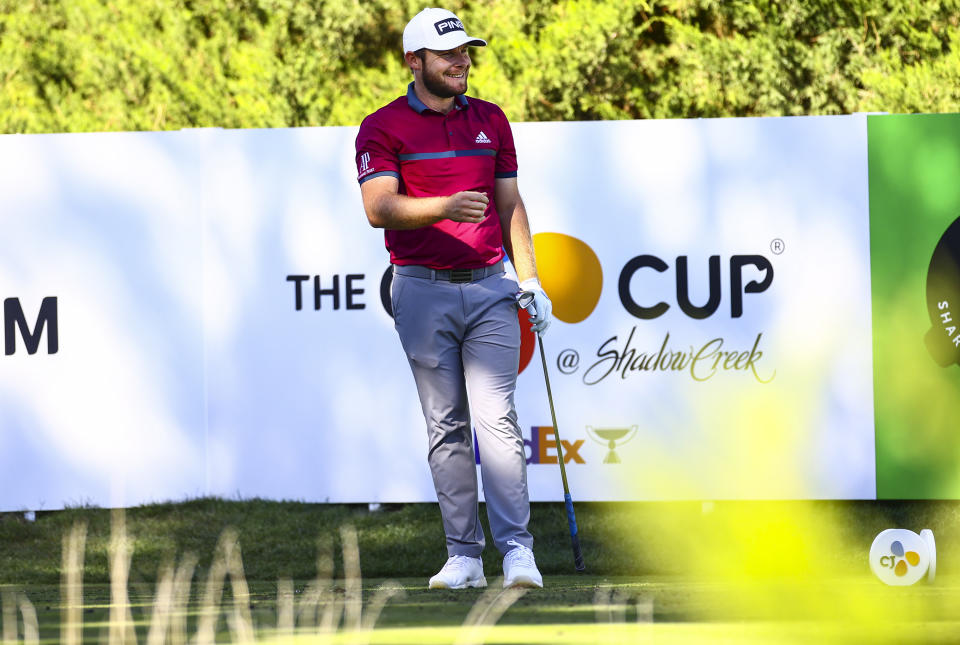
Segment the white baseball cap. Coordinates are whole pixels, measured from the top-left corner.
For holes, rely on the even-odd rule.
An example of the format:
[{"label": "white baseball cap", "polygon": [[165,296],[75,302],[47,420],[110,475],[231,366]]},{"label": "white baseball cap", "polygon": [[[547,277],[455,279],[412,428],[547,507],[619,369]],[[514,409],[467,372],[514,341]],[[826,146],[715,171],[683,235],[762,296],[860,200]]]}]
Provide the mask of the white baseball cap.
[{"label": "white baseball cap", "polygon": [[447,10],[439,8],[426,8],[411,19],[406,26],[403,33],[403,46],[404,52],[413,52],[423,48],[439,51],[446,51],[465,45],[484,46],[488,43],[484,40],[467,35],[463,24],[456,15]]}]

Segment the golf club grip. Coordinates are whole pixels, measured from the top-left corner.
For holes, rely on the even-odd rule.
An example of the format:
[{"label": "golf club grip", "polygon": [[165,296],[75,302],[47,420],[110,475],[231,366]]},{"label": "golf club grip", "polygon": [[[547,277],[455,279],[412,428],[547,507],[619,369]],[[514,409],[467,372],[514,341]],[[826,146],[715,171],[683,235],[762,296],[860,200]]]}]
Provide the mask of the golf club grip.
[{"label": "golf club grip", "polygon": [[583,571],[585,566],[579,541],[577,524],[571,496],[567,491],[564,496],[571,539],[574,557],[576,571]]},{"label": "golf club grip", "polygon": [[574,556],[575,570],[582,573],[585,569],[585,565],[581,550],[579,539],[577,535],[572,535],[571,538],[573,552]]}]

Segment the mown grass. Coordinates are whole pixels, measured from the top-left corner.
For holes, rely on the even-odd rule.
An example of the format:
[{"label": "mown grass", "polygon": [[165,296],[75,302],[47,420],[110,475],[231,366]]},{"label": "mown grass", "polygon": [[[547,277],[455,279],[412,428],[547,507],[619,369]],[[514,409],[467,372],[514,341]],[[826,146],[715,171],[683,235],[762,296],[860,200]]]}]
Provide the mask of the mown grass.
[{"label": "mown grass", "polygon": [[[370,577],[429,577],[447,558],[439,511],[435,504],[386,505],[378,512],[369,512],[367,505],[314,504],[297,502],[204,498],[175,503],[159,503],[127,509],[127,530],[134,544],[130,581],[156,583],[159,563],[192,554],[199,559],[197,575],[206,573],[219,537],[228,526],[238,532],[247,579],[254,581],[308,580],[316,575],[318,553],[340,553],[340,527],[348,523],[357,528],[363,574]],[[960,503],[952,501],[898,501],[784,502],[648,503],[579,503],[576,508],[588,573],[603,576],[637,576],[685,572],[684,563],[669,557],[652,533],[675,522],[708,541],[722,528],[725,513],[774,506],[788,510],[801,505],[827,507],[843,518],[847,535],[836,551],[823,554],[824,563],[844,574],[865,570],[868,546],[879,531],[891,527],[934,529],[940,554],[939,571],[947,575],[956,570],[960,530]],[[85,583],[109,583],[108,550],[112,520],[108,509],[82,507],[36,513],[36,522],[25,521],[22,513],[0,513],[0,584],[43,585],[60,583],[62,538],[78,520],[88,525],[84,577]],[[572,559],[563,504],[533,503],[530,522],[539,567],[545,575],[572,574]],[[500,573],[500,556],[489,540],[483,559],[487,575]],[[480,516],[489,537],[484,508]]]}]

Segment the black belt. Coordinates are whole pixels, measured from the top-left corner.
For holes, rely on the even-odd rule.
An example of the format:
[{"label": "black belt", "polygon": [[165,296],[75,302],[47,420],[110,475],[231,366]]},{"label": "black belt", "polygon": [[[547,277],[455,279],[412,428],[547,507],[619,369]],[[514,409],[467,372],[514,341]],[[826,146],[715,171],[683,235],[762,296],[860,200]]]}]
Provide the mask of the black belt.
[{"label": "black belt", "polygon": [[477,281],[496,274],[503,273],[504,269],[503,260],[486,267],[471,269],[433,269],[429,267],[417,265],[393,265],[393,270],[395,274],[434,280],[440,280],[455,283],[465,283]]}]

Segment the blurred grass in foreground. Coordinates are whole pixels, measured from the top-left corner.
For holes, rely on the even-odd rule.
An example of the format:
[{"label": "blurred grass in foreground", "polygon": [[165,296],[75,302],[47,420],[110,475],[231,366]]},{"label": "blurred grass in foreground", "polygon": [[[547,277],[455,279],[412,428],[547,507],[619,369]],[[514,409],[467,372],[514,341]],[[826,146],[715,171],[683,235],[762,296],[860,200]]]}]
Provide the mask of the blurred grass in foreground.
[{"label": "blurred grass in foreground", "polygon": [[[536,504],[533,524],[547,588],[522,594],[501,593],[499,557],[491,552],[485,564],[489,589],[439,592],[426,589],[426,579],[445,558],[436,507],[414,504],[373,513],[357,507],[208,499],[118,512],[87,508],[40,514],[36,523],[23,522],[22,515],[6,514],[0,524],[3,641],[82,643],[290,642],[371,643],[532,643],[625,642],[650,637],[661,643],[724,639],[749,642],[929,642],[952,641],[960,630],[955,613],[958,598],[955,549],[957,503],[721,502],[713,504],[580,504],[589,571],[585,576],[563,575],[573,570],[561,504]],[[890,526],[934,529],[938,539],[938,580],[932,587],[888,588],[876,581],[867,569],[866,554],[875,533]],[[820,521],[832,522],[814,541],[795,531]],[[801,566],[782,564],[773,555],[797,552]]]}]

